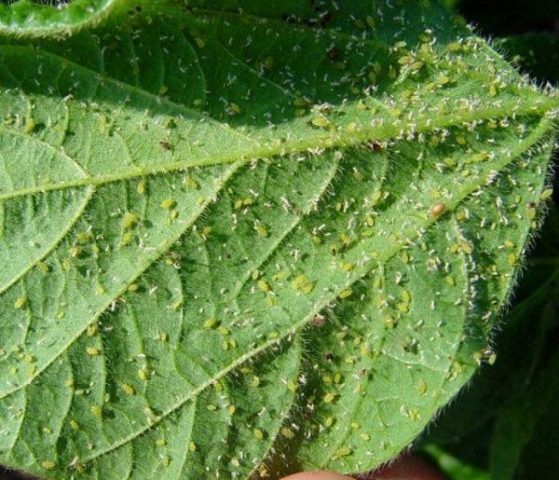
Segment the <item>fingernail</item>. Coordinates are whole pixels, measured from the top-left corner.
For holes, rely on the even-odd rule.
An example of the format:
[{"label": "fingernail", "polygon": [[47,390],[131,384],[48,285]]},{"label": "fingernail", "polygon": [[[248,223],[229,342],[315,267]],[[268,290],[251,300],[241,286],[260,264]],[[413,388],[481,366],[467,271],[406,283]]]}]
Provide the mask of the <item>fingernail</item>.
[{"label": "fingernail", "polygon": [[307,472],[295,474],[285,478],[282,480],[354,480],[350,477],[330,472],[320,472]]}]

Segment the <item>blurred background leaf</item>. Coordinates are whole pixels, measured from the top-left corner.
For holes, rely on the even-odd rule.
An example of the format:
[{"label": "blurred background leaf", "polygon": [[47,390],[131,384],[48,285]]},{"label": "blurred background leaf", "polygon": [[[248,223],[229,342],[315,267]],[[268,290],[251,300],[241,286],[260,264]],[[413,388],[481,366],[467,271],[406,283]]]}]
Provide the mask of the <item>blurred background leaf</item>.
[{"label": "blurred background leaf", "polygon": [[502,37],[531,32],[557,31],[559,16],[559,2],[555,0],[532,0],[528,2],[524,0],[460,0],[458,1],[445,1],[455,7],[472,23],[477,26],[486,35]]},{"label": "blurred background leaf", "polygon": [[463,460],[453,456],[447,452],[433,444],[432,445],[426,446],[425,449],[437,462],[441,470],[452,479],[469,480],[492,480],[489,473],[481,470],[476,467],[466,463]]},{"label": "blurred background leaf", "polygon": [[497,417],[490,449],[490,468],[493,480],[547,480],[559,478],[559,464],[556,460],[559,455],[559,411],[556,407],[556,400],[559,395],[559,350],[556,348],[545,366],[537,375],[530,387],[525,390],[521,390],[506,403],[504,408]]},{"label": "blurred background leaf", "polygon": [[528,33],[497,40],[495,46],[523,71],[528,73],[534,78],[543,82],[549,82],[559,86],[559,34],[549,33]]}]

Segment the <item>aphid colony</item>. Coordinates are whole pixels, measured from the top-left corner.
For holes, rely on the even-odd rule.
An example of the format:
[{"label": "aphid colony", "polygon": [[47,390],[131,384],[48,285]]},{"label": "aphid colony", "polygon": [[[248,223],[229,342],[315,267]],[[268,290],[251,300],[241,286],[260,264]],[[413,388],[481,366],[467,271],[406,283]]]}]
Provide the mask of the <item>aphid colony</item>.
[{"label": "aphid colony", "polygon": [[[440,41],[437,28],[426,28],[409,39],[404,16],[390,43],[376,41],[373,36],[393,7],[388,2],[364,18],[351,18],[356,34],[336,34],[318,27],[336,21],[335,12],[318,12],[302,27],[288,17],[282,34],[273,19],[255,20],[238,29],[235,12],[219,20],[191,9],[184,21],[195,34],[178,30],[171,19],[150,19],[149,36],[140,28],[90,39],[104,61],[124,38],[138,51],[128,66],[134,81],[122,82],[107,61],[104,74],[40,51],[20,87],[3,91],[6,148],[28,155],[27,170],[3,162],[0,200],[19,204],[26,235],[42,241],[15,245],[34,263],[1,275],[0,309],[4,323],[0,378],[0,414],[19,422],[18,431],[40,431],[38,443],[28,446],[45,472],[62,471],[70,477],[94,470],[108,458],[140,443],[163,473],[180,461],[194,472],[191,477],[244,475],[256,469],[278,440],[301,440],[301,458],[326,458],[340,469],[358,471],[392,457],[404,446],[389,433],[392,425],[407,425],[406,438],[414,437],[477,363],[495,359],[486,342],[495,314],[503,303],[541,202],[551,197],[543,182],[552,114],[545,114],[558,101],[545,95],[524,102],[518,92],[536,96],[536,88],[506,69],[481,40],[471,37]],[[80,196],[75,212],[54,232],[42,233],[37,198],[53,199],[68,191]],[[150,85],[142,68],[157,54],[172,75]],[[47,388],[59,402],[50,412],[33,396],[28,386]],[[238,439],[214,464],[206,464],[227,436]],[[24,87],[26,81],[47,91],[62,107]],[[461,351],[472,322],[483,332]],[[58,457],[56,446],[60,435],[67,440],[67,457]],[[193,422],[203,422],[207,439],[197,436]],[[15,213],[2,209],[2,222],[8,226]],[[170,54],[178,41],[185,47],[178,59]],[[37,142],[50,146],[38,154],[30,146]]]}]

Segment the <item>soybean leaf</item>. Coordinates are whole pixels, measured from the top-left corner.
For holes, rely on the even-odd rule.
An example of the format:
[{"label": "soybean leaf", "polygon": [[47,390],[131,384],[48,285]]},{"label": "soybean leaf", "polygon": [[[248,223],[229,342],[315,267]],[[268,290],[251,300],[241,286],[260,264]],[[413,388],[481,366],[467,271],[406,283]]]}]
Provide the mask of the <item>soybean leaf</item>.
[{"label": "soybean leaf", "polygon": [[[510,468],[509,475],[516,470],[516,461],[510,461],[506,449],[522,451],[525,440],[523,435],[504,435],[495,433],[496,420],[506,426],[510,416],[505,421],[501,420],[503,410],[510,411],[511,397],[517,405],[521,396],[525,408],[531,411],[533,402],[528,399],[527,389],[534,396],[534,384],[545,368],[555,344],[558,324],[556,299],[558,294],[559,264],[556,238],[558,225],[556,208],[552,208],[546,219],[545,226],[538,236],[537,248],[528,257],[528,268],[515,295],[515,305],[504,317],[492,342],[498,354],[494,365],[482,367],[471,383],[445,411],[422,441],[428,453],[438,459],[437,450],[452,455],[462,463],[484,467],[488,467],[490,446],[500,451],[501,463],[497,468]],[[523,415],[512,423],[524,422],[527,415]],[[546,442],[533,435],[534,442]]]},{"label": "soybean leaf", "polygon": [[488,472],[477,467],[464,462],[459,458],[455,457],[441,448],[435,445],[430,445],[424,448],[445,474],[452,480],[490,480],[491,478]]},{"label": "soybean leaf", "polygon": [[549,197],[545,182],[559,101],[556,92],[539,92],[440,6],[426,2],[378,3],[363,0],[318,6],[293,2],[266,5],[246,0],[232,4],[210,1],[170,2],[158,12],[135,9],[136,2],[124,2],[126,16],[63,40],[4,41],[0,48],[1,103],[4,120],[0,133],[0,190],[2,230],[0,285],[0,420],[0,458],[5,464],[52,478],[247,478],[254,473],[266,475],[267,461],[291,453],[286,468],[330,468],[346,472],[366,470],[395,456],[420,433],[436,411],[453,397],[487,355],[487,337],[508,295],[541,201]]},{"label": "soybean leaf", "polygon": [[18,37],[42,37],[54,35],[58,36],[71,34],[81,29],[93,26],[125,7],[127,2],[129,9],[134,3],[138,9],[148,2],[143,1],[103,0],[75,0],[71,1],[57,0],[6,0],[0,3],[0,34]]},{"label": "soybean leaf", "polygon": [[545,257],[531,257],[532,266],[522,281],[520,292],[524,292],[527,298],[519,299],[513,309],[505,315],[499,331],[492,340],[493,347],[497,353],[495,365],[484,365],[474,378],[469,388],[463,391],[438,420],[425,440],[439,445],[456,444],[457,450],[464,450],[464,438],[470,443],[472,434],[487,426],[493,429],[493,421],[511,397],[525,390],[532,380],[545,358],[549,332],[556,328],[556,319],[550,305],[558,292],[557,284],[559,277],[558,267],[548,264],[552,262],[557,263],[557,258]]}]

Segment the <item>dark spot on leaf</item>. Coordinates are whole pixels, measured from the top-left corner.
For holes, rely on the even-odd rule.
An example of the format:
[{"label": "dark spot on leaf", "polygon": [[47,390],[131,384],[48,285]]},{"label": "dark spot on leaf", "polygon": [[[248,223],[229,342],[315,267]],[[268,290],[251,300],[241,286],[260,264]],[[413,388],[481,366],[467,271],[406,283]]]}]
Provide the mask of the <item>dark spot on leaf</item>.
[{"label": "dark spot on leaf", "polygon": [[335,61],[339,60],[340,56],[340,51],[337,47],[333,47],[328,51],[327,55],[329,60],[331,61]]}]

